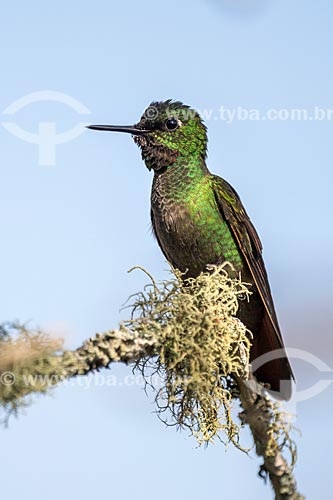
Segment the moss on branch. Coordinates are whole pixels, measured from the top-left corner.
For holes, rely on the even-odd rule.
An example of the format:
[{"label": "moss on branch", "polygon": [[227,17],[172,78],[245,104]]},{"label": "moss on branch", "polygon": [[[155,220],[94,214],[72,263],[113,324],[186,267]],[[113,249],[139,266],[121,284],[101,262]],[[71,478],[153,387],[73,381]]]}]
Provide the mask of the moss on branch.
[{"label": "moss on branch", "polygon": [[[240,425],[248,424],[254,439],[257,454],[264,459],[261,471],[267,471],[278,500],[300,500],[292,470],[296,450],[289,434],[290,430],[279,409],[264,392],[259,396],[251,391],[244,381],[253,376],[250,371],[249,356],[252,335],[235,316],[238,308],[238,299],[247,300],[251,296],[247,286],[238,279],[229,279],[226,264],[218,267],[212,267],[209,273],[203,273],[197,279],[186,279],[176,270],[170,280],[158,283],[147,273],[150,282],[143,291],[131,297],[129,318],[121,323],[118,329],[95,335],[74,351],[65,350],[61,341],[52,339],[39,329],[33,330],[19,323],[5,324],[0,327],[0,406],[7,417],[29,403],[29,395],[48,392],[55,385],[72,377],[83,376],[117,362],[129,363],[144,376],[147,385],[151,385],[151,375],[158,373],[160,383],[158,387],[153,387],[159,416],[166,424],[188,429],[200,444],[223,438],[242,449],[239,443]],[[233,411],[233,405],[240,402],[244,410],[237,423]],[[291,454],[290,464],[282,455],[287,448]]]}]

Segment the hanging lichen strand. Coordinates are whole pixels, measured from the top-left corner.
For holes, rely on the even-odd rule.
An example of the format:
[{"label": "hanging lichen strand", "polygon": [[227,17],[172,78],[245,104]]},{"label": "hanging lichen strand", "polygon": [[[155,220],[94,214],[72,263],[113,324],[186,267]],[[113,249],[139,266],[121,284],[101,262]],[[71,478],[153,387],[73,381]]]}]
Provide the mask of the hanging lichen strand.
[{"label": "hanging lichen strand", "polygon": [[135,297],[133,309],[134,318],[125,324],[127,328],[153,336],[158,340],[158,356],[140,359],[136,366],[142,373],[150,386],[151,374],[159,374],[159,387],[156,387],[156,399],[159,415],[166,423],[188,428],[200,443],[212,441],[223,430],[226,434],[228,439],[238,446],[239,427],[230,417],[233,397],[237,392],[232,375],[242,377],[248,366],[251,335],[240,321],[234,317],[237,311],[239,297],[245,300],[249,294],[247,287],[239,280],[229,278],[225,268],[228,264],[211,269],[211,273],[204,273],[195,279],[182,280],[182,275],[175,270],[175,279],[157,285],[154,281],[141,293]]}]

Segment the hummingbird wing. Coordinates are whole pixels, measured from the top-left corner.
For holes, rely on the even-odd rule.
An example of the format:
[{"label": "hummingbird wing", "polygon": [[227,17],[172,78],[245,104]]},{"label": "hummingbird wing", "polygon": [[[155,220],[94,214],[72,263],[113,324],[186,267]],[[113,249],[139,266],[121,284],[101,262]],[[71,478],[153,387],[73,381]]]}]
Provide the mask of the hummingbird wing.
[{"label": "hummingbird wing", "polygon": [[[243,256],[247,264],[264,306],[265,311],[259,332],[253,339],[253,346],[251,350],[251,359],[254,360],[262,355],[277,349],[285,349],[277,318],[266,270],[262,256],[262,245],[259,237],[239,198],[237,193],[228,182],[217,176],[211,176],[212,184],[217,204],[222,216],[225,218]],[[270,383],[272,390],[280,391],[280,380],[289,381],[294,378],[292,370],[286,355],[268,362],[256,370],[256,374],[259,380]],[[285,382],[285,387],[281,388],[283,399],[289,399],[291,394],[291,383]]]}]

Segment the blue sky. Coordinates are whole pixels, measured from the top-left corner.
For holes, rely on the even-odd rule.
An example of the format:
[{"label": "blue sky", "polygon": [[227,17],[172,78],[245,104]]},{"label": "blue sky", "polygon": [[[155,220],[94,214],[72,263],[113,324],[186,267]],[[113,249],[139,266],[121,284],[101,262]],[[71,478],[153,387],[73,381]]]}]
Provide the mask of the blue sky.
[{"label": "blue sky", "polygon": [[[256,110],[263,114],[272,109],[333,109],[332,88],[333,71],[331,25],[333,6],[328,0],[265,1],[261,0],[192,0],[160,2],[59,1],[51,4],[34,0],[8,3],[2,7],[0,122],[13,121],[23,129],[37,133],[40,122],[54,122],[58,133],[71,129],[79,122],[134,124],[150,101],[175,97],[200,110],[213,110],[212,118],[206,121],[209,135],[209,169],[227,179],[237,189],[263,241],[265,258],[286,344],[309,351],[330,365],[333,357],[329,337],[332,327],[332,259],[333,241],[331,217],[332,164],[332,120],[235,120],[229,124],[219,118],[219,108]],[[67,347],[73,347],[96,332],[115,327],[123,314],[118,311],[128,296],[146,283],[141,273],[126,274],[128,269],[138,263],[162,279],[168,267],[151,234],[149,218],[150,173],[145,169],[136,146],[128,136],[87,132],[57,147],[55,166],[38,165],[38,147],[15,137],[2,124],[0,128],[1,190],[0,204],[1,250],[1,320],[28,320],[65,335]],[[116,387],[72,385],[55,389],[52,397],[40,398],[6,430],[0,429],[3,454],[1,491],[5,498],[84,500],[90,498],[145,499],[157,494],[160,500],[209,497],[262,499],[270,497],[269,487],[256,477],[259,461],[219,444],[200,450],[186,433],[165,428],[153,413],[154,406],[138,385],[123,385],[130,368],[116,366],[112,370],[120,382]],[[330,499],[329,449],[332,444],[330,429],[331,387],[310,400],[297,403],[297,425],[301,430],[297,475],[301,490],[310,498],[316,497],[320,485],[322,500]],[[23,96],[46,90],[69,95],[90,110],[90,115],[79,115],[63,103],[46,101],[28,105],[9,118],[2,111]],[[300,389],[310,386],[321,377],[304,362],[293,361]]]}]

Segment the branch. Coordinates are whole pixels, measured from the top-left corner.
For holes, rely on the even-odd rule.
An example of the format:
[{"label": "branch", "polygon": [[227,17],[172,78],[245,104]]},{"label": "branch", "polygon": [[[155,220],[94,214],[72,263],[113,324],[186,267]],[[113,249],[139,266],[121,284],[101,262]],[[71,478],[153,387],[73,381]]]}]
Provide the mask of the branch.
[{"label": "branch", "polygon": [[102,368],[108,368],[111,363],[121,362],[127,364],[136,362],[140,358],[154,355],[157,345],[156,339],[133,332],[127,330],[123,327],[97,335],[87,340],[75,351],[64,350],[61,339],[56,340],[49,337],[41,330],[32,330],[19,323],[8,323],[0,326],[0,407],[6,412],[5,423],[11,414],[16,414],[20,408],[27,405],[26,397],[31,394],[48,392],[51,388],[67,379],[92,373]]},{"label": "branch", "polygon": [[157,344],[157,340],[149,337],[144,338],[136,332],[129,332],[125,330],[112,330],[103,334],[98,334],[94,337],[84,342],[84,344],[75,351],[66,351],[60,361],[64,371],[64,378],[74,377],[78,375],[85,375],[101,368],[107,368],[111,363],[120,362],[127,364],[136,362],[139,359],[156,354]]},{"label": "branch", "polygon": [[[239,279],[230,279],[226,267],[230,264],[225,264],[184,282],[182,274],[174,270],[174,277],[168,281],[157,284],[147,272],[151,282],[143,291],[132,297],[130,318],[122,323],[119,328],[91,338],[75,351],[65,351],[61,342],[52,340],[41,330],[32,331],[22,324],[8,324],[0,327],[0,406],[8,415],[17,413],[27,402],[27,396],[36,393],[44,393],[57,384],[71,377],[86,375],[116,362],[130,363],[142,373],[148,385],[152,386],[151,375],[159,374],[161,385],[155,389],[155,399],[160,418],[167,424],[189,429],[198,442],[207,444],[217,438],[221,440],[223,434],[238,448],[245,451],[240,444],[240,425],[235,422],[232,413],[234,402],[239,400],[244,410],[240,415],[241,423],[249,425],[252,433],[257,454],[265,459],[259,474],[267,473],[274,490],[276,500],[299,500],[303,498],[297,491],[292,469],[296,455],[295,446],[289,435],[290,430],[277,404],[272,402],[262,388],[259,396],[253,392],[246,379],[251,378],[249,359],[252,335],[236,317],[239,300],[249,300],[250,292],[245,284]],[[292,457],[290,466],[283,454],[287,450]]]},{"label": "branch", "polygon": [[[297,486],[295,478],[293,474],[293,466],[296,459],[296,449],[294,444],[289,437],[289,427],[283,418],[283,413],[279,411],[279,405],[271,400],[263,390],[261,395],[251,390],[251,387],[244,380],[238,379],[238,384],[240,391],[240,401],[244,411],[239,415],[244,424],[248,425],[251,431],[254,441],[257,455],[263,457],[264,461],[259,473],[263,478],[267,473],[274,491],[276,500],[304,500],[304,497],[297,490]],[[282,453],[282,448],[288,448],[292,456],[292,463],[290,466]],[[283,441],[282,445],[278,443],[278,437],[282,437]],[[249,375],[254,379],[253,382],[257,385],[253,375]]]}]

